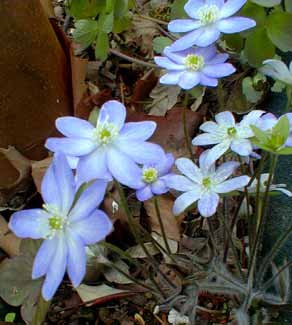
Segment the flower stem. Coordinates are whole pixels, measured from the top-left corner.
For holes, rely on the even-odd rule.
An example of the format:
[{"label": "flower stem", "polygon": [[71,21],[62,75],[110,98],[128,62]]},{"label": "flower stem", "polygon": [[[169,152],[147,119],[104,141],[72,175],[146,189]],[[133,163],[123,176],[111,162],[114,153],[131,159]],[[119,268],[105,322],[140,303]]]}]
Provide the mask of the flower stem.
[{"label": "flower stem", "polygon": [[292,93],[292,88],[291,86],[287,86],[286,89],[287,102],[286,103],[285,112],[289,112],[291,107]]},{"label": "flower stem", "polygon": [[188,149],[191,160],[194,161],[193,150],[192,152],[192,147],[189,134],[188,132],[187,123],[187,117],[186,117],[188,106],[188,102],[189,96],[188,92],[185,92],[185,95],[183,105],[183,126],[185,141],[187,149]]},{"label": "flower stem", "polygon": [[130,56],[120,52],[114,49],[110,49],[109,52],[114,55],[131,62],[144,66],[151,68],[153,68],[157,69],[159,67],[153,63],[148,62],[135,58],[134,58]]},{"label": "flower stem", "polygon": [[169,254],[171,255],[172,254],[169,245],[166,234],[165,230],[161,216],[160,210],[159,207],[159,203],[157,197],[158,196],[154,196],[154,199],[153,199],[156,212],[157,218],[159,222],[160,227],[162,236],[164,241],[165,246],[168,253]]},{"label": "flower stem", "polygon": [[248,274],[249,284],[252,286],[256,264],[256,260],[259,247],[260,239],[262,233],[262,229],[264,221],[265,214],[267,206],[270,186],[272,181],[276,166],[278,157],[277,155],[271,154],[271,162],[269,171],[269,175],[266,186],[263,202],[262,209],[258,209],[256,210],[261,212],[260,213],[259,218],[257,222],[258,226],[256,230],[255,240],[254,243],[250,261]]},{"label": "flower stem", "polygon": [[[173,288],[177,287],[169,280],[165,274],[161,271],[157,262],[148,251],[139,233],[137,232],[133,216],[130,210],[123,190],[119,182],[115,180],[114,180],[116,188],[118,189],[119,195],[121,200],[121,204],[127,216],[128,221],[130,229],[134,237],[137,242],[141,247],[146,256],[147,256],[148,260],[158,274],[160,274],[165,281],[166,282]],[[156,281],[154,285],[157,285]]]},{"label": "flower stem", "polygon": [[213,226],[209,218],[208,217],[207,221],[209,229],[210,238],[212,243],[213,249],[215,253],[216,256],[219,256],[219,254],[216,244],[214,232]]}]

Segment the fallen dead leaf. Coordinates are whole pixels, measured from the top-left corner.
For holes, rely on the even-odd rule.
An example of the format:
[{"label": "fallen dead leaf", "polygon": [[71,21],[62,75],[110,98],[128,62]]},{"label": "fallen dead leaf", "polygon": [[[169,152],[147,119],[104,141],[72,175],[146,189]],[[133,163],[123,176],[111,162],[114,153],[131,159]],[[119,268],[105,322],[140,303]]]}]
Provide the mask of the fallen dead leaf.
[{"label": "fallen dead leaf", "polygon": [[4,250],[10,257],[19,255],[19,251],[21,239],[15,236],[13,233],[9,232],[8,224],[4,218],[4,217],[0,215],[0,248]]},{"label": "fallen dead leaf", "polygon": [[[167,237],[176,241],[180,240],[180,225],[184,217],[184,213],[176,217],[173,214],[172,209],[174,201],[173,197],[168,194],[162,195],[158,198],[159,207],[162,220]],[[161,231],[156,212],[153,200],[149,200],[144,202],[144,206],[149,217],[152,231],[158,232],[161,235]]]},{"label": "fallen dead leaf", "polygon": [[48,167],[51,163],[52,161],[52,157],[49,157],[43,160],[33,162],[31,166],[32,168],[32,176],[35,184],[39,193],[41,193],[41,185],[43,177]]}]

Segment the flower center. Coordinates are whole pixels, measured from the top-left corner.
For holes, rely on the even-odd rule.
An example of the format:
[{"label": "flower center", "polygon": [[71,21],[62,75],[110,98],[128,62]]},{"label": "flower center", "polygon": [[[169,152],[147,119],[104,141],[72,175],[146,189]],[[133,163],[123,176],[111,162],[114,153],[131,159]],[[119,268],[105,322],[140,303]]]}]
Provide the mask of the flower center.
[{"label": "flower center", "polygon": [[61,230],[68,224],[67,220],[67,216],[62,215],[62,213],[59,208],[53,205],[44,204],[43,207],[44,210],[50,214],[50,216],[48,219],[49,233],[47,237],[49,239],[53,238],[56,232]]},{"label": "flower center", "polygon": [[52,231],[53,230],[59,230],[63,228],[63,223],[62,218],[61,218],[57,216],[53,216],[49,218],[49,225]]},{"label": "flower center", "polygon": [[219,8],[215,5],[214,4],[212,5],[205,5],[198,9],[198,17],[202,24],[206,25],[209,24],[213,23],[218,20],[219,16],[220,16],[220,12]]},{"label": "flower center", "polygon": [[203,56],[199,55],[197,55],[189,54],[185,59],[185,66],[189,69],[193,71],[197,71],[203,68],[204,66],[204,60]]},{"label": "flower center", "polygon": [[142,178],[144,182],[148,183],[152,183],[156,181],[158,177],[158,171],[154,168],[150,167],[152,168],[148,168],[143,171],[143,173]]},{"label": "flower center", "polygon": [[94,140],[96,140],[99,144],[103,145],[107,145],[113,142],[117,137],[119,133],[118,130],[118,128],[112,123],[111,123],[106,122],[99,125],[97,125],[96,129],[95,129],[93,134]]},{"label": "flower center", "polygon": [[234,137],[236,135],[237,131],[235,127],[231,127],[227,129],[227,133],[230,137]]},{"label": "flower center", "polygon": [[211,185],[211,183],[212,183],[210,178],[208,177],[207,177],[203,179],[202,183],[205,188],[209,189]]}]

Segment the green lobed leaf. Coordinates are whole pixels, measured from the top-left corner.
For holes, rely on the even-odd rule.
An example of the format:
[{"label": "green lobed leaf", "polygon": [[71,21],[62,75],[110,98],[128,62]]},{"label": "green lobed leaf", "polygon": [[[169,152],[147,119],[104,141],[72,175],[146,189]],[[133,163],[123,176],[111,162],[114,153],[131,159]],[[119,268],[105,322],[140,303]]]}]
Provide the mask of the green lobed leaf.
[{"label": "green lobed leaf", "polygon": [[267,59],[272,58],[275,54],[275,47],[269,38],[265,29],[266,28],[260,27],[262,28],[257,28],[251,33],[247,37],[244,50],[244,54],[247,59],[249,64],[254,67],[258,67],[262,66],[262,62]]},{"label": "green lobed leaf", "polygon": [[261,6],[266,7],[273,7],[280,4],[281,2],[281,0],[252,0],[250,1]]},{"label": "green lobed leaf", "polygon": [[98,22],[94,20],[84,19],[80,20],[78,20],[75,24],[76,29],[75,30],[73,34],[74,41],[80,44],[85,48],[89,46],[93,43],[97,36],[98,32]]},{"label": "green lobed leaf", "polygon": [[286,84],[278,80],[277,79],[271,89],[272,92],[280,93],[286,88]]},{"label": "green lobed leaf", "polygon": [[114,13],[115,17],[120,18],[128,14],[129,8],[129,1],[127,0],[120,0],[115,2]]},{"label": "green lobed leaf", "polygon": [[263,92],[255,90],[253,85],[253,81],[251,77],[247,77],[242,80],[242,89],[243,93],[246,97],[247,100],[252,103],[257,103],[261,98]]},{"label": "green lobed leaf", "polygon": [[107,13],[103,13],[105,12],[101,13],[98,20],[98,24],[99,30],[105,33],[109,33],[112,32],[113,27],[114,17],[113,12]]},{"label": "green lobed leaf", "polygon": [[98,34],[96,41],[95,51],[95,55],[96,59],[98,59],[102,61],[104,61],[107,59],[109,48],[109,43],[108,34],[102,31],[101,30]]},{"label": "green lobed leaf", "polygon": [[277,154],[282,155],[292,155],[292,147],[286,147],[277,151]]},{"label": "green lobed leaf", "polygon": [[69,1],[69,9],[70,13],[74,16],[75,19],[79,19],[94,18],[98,15],[105,6],[106,2],[106,0],[73,0]]},{"label": "green lobed leaf", "polygon": [[257,127],[253,125],[250,126],[253,132],[255,137],[259,140],[260,143],[265,144],[268,142],[269,138],[268,134],[267,134],[263,131],[261,130]]},{"label": "green lobed leaf", "polygon": [[292,13],[292,1],[290,0],[284,0],[285,6],[286,11]]},{"label": "green lobed leaf", "polygon": [[[247,2],[244,6],[240,12],[240,16],[243,16],[251,18],[255,20],[257,24],[257,29],[258,27],[262,27],[265,25],[267,17],[265,9],[262,7],[250,2]],[[252,28],[251,32],[253,30]]]},{"label": "green lobed leaf", "polygon": [[171,19],[187,18],[188,16],[185,11],[184,8],[184,7],[188,0],[174,0],[174,1],[171,7]]},{"label": "green lobed leaf", "polygon": [[172,40],[170,38],[162,36],[161,36],[154,38],[153,43],[153,48],[155,52],[159,54],[163,53],[164,48],[172,43]]},{"label": "green lobed leaf", "polygon": [[272,133],[272,137],[274,136],[276,139],[276,136],[279,142],[279,146],[283,146],[286,141],[289,135],[290,131],[290,125],[289,120],[287,116],[283,116],[283,118],[282,116],[274,127],[273,126]]},{"label": "green lobed leaf", "polygon": [[125,15],[127,16],[119,17],[114,19],[113,32],[116,33],[120,33],[128,29],[128,28],[130,24],[130,17],[129,15]]},{"label": "green lobed leaf", "polygon": [[5,322],[9,322],[13,323],[16,317],[16,314],[14,313],[7,313],[4,320]]},{"label": "green lobed leaf", "polygon": [[267,32],[268,36],[275,45],[281,50],[285,52],[292,50],[292,13],[276,11],[268,16],[267,23]]}]

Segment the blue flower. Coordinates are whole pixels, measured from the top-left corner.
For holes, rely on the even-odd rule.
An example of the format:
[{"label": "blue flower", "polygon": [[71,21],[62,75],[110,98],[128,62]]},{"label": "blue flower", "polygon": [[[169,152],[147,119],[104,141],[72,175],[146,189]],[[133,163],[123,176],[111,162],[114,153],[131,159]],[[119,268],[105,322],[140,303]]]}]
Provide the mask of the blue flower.
[{"label": "blue flower", "polygon": [[105,213],[96,207],[103,201],[107,183],[101,180],[97,180],[87,187],[82,193],[79,199],[75,202],[76,187],[73,173],[69,165],[65,156],[57,153],[54,158],[45,175],[42,183],[41,192],[45,203],[42,209],[32,209],[20,211],[13,214],[8,226],[19,238],[45,239],[42,244],[35,258],[32,273],[32,278],[35,279],[46,275],[42,290],[43,299],[49,300],[53,297],[64,276],[66,269],[74,287],[78,286],[84,277],[86,269],[86,258],[85,249],[86,245],[93,244],[104,239],[112,231],[112,223]]},{"label": "blue flower", "polygon": [[168,26],[169,31],[177,33],[186,32],[188,33],[176,41],[171,46],[174,51],[180,51],[188,48],[194,45],[205,47],[210,45],[219,39],[221,33],[231,34],[243,31],[253,27],[257,24],[255,21],[251,19],[243,17],[230,17],[240,9],[245,4],[247,0],[227,0],[225,3],[224,0],[189,0],[186,4],[184,8],[186,12],[192,19],[180,19],[171,21]]},{"label": "blue flower", "polygon": [[204,217],[209,217],[215,214],[219,201],[219,194],[226,193],[239,189],[247,185],[250,179],[248,176],[240,176],[227,180],[239,165],[239,163],[231,161],[224,163],[215,171],[215,163],[208,167],[206,163],[206,159],[208,155],[208,150],[200,154],[199,162],[200,168],[189,159],[185,158],[178,158],[175,163],[177,167],[183,175],[171,175],[165,178],[166,179],[166,183],[169,187],[182,192],[185,192],[176,199],[173,208],[173,213],[177,215],[183,212],[183,211],[194,203],[198,201],[198,209],[200,214]]},{"label": "blue flower", "polygon": [[165,57],[154,57],[156,64],[163,68],[168,70],[167,73],[160,78],[160,83],[174,85],[178,85],[183,89],[190,89],[198,85],[209,86],[214,87],[218,85],[218,79],[229,75],[235,72],[236,69],[230,64],[225,62],[228,58],[228,54],[218,54],[214,45],[205,48],[189,49],[179,52],[172,52],[171,47],[166,47],[164,51]]},{"label": "blue flower", "polygon": [[79,157],[77,168],[77,179],[79,184],[95,179],[106,179],[111,180],[113,177],[123,184],[133,188],[137,185],[136,179],[140,174],[140,169],[137,164],[148,164],[159,160],[163,154],[163,150],[157,145],[145,141],[154,133],[156,127],[156,123],[150,121],[125,123],[126,113],[125,107],[117,101],[113,100],[105,103],[102,107],[95,127],[87,121],[74,117],[61,117],[56,120],[57,129],[67,138],[49,138],[46,143],[46,147],[53,152],[59,151],[72,157]]},{"label": "blue flower", "polygon": [[143,184],[136,192],[136,195],[139,201],[144,201],[149,199],[155,195],[160,195],[165,193],[169,191],[169,188],[166,186],[164,178],[170,175],[170,172],[174,162],[174,158],[172,154],[165,154],[165,159],[161,158],[161,162],[154,164],[144,165],[141,171],[141,176],[139,180],[141,180]]},{"label": "blue flower", "polygon": [[250,125],[257,125],[261,116],[265,111],[255,110],[245,116],[240,123],[237,124],[232,113],[228,111],[221,112],[214,116],[217,123],[212,121],[208,121],[202,124],[199,128],[206,133],[204,133],[197,136],[192,140],[192,144],[201,146],[208,145],[216,145],[208,151],[209,153],[206,162],[209,166],[230,149],[241,156],[247,157],[253,153],[253,147],[250,140],[254,135]]}]

